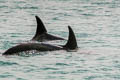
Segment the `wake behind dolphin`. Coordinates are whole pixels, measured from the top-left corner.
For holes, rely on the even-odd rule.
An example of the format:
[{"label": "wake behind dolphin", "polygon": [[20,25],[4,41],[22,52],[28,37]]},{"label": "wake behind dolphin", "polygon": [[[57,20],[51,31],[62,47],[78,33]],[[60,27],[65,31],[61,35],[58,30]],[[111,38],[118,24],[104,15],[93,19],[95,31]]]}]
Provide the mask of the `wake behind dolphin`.
[{"label": "wake behind dolphin", "polygon": [[44,24],[43,23],[41,19],[37,16],[34,17],[36,17],[37,25],[36,33],[32,39],[34,41],[38,41],[42,42],[42,41],[55,40],[66,40],[64,38],[58,37],[47,33],[47,31]]},{"label": "wake behind dolphin", "polygon": [[69,25],[68,27],[69,31],[69,35],[68,40],[66,44],[62,46],[57,46],[49,44],[39,43],[26,43],[20,44],[11,48],[10,48],[1,55],[18,55],[19,52],[30,51],[31,50],[44,51],[48,51],[63,50],[76,50],[78,48],[76,40],[76,38],[72,29]]}]

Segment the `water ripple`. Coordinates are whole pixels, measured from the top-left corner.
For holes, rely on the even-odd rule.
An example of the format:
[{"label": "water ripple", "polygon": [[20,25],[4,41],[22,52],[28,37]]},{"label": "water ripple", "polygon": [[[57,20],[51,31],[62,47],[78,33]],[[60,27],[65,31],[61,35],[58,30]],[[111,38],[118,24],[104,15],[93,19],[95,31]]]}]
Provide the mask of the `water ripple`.
[{"label": "water ripple", "polygon": [[2,52],[13,46],[25,41],[29,41],[33,36],[35,32],[36,28],[36,20],[34,16],[37,15],[42,19],[46,27],[50,34],[56,34],[62,37],[66,38],[66,41],[50,42],[52,44],[65,44],[67,40],[68,36],[68,31],[67,26],[70,25],[73,29],[75,33],[79,48],[78,52],[57,51],[59,52],[54,51],[44,52],[35,52],[34,56],[31,51],[28,55],[22,53],[22,55],[17,57],[6,57],[0,56],[0,80],[56,80],[120,80],[120,55],[119,57],[120,51],[120,14],[120,0],[0,0],[0,35],[0,48]]},{"label": "water ripple", "polygon": [[0,66],[9,66],[14,65],[18,65],[18,63],[12,62],[10,62],[0,61]]}]

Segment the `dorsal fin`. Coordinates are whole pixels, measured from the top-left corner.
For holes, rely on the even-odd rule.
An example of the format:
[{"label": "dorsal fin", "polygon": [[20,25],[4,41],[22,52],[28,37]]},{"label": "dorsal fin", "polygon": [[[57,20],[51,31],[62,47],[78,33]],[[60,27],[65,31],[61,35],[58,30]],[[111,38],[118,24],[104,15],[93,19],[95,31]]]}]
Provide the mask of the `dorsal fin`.
[{"label": "dorsal fin", "polygon": [[41,19],[37,16],[34,17],[36,17],[37,25],[36,33],[34,37],[35,39],[35,37],[44,33],[47,32],[47,31]]},{"label": "dorsal fin", "polygon": [[68,27],[69,31],[69,35],[68,40],[65,46],[62,47],[66,47],[64,48],[71,50],[78,48],[76,38],[74,33],[71,27],[69,25]]}]

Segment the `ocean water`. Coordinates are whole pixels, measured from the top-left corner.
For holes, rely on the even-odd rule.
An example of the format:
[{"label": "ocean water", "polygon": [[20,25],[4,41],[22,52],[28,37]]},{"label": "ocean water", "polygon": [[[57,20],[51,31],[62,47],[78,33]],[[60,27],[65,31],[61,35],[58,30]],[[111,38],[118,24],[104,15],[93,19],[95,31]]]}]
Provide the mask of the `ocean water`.
[{"label": "ocean water", "polygon": [[[0,80],[120,80],[120,0],[0,0]],[[58,35],[67,39],[68,37],[68,30],[67,26],[70,25],[74,30],[79,48],[78,52],[68,52],[63,50],[59,51],[37,52],[40,53],[36,55],[18,56],[2,56],[2,53],[9,48],[13,46],[23,42],[28,41],[34,36],[36,28],[36,22],[35,15],[38,15],[43,21],[47,29],[50,34]],[[60,44],[65,44],[67,41],[53,41],[47,43]]]}]

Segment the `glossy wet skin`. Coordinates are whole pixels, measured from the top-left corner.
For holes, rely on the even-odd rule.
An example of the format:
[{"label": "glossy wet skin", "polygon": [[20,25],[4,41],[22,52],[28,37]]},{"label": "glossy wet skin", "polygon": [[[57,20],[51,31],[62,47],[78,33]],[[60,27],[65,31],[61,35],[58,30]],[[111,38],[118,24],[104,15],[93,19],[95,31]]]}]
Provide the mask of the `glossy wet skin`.
[{"label": "glossy wet skin", "polygon": [[76,50],[74,49],[78,48],[76,40],[76,38],[72,29],[69,25],[68,27],[69,31],[69,35],[67,43],[63,46],[56,46],[51,44],[37,43],[33,42],[35,43],[24,43],[19,45],[13,46],[15,47],[9,48],[5,53],[4,51],[3,55],[11,55],[18,54],[18,52],[28,51],[32,50],[43,51],[49,51],[60,50],[64,50],[62,49],[66,50],[70,49],[68,50]]},{"label": "glossy wet skin", "polygon": [[32,39],[32,41],[40,41],[40,42],[53,40],[66,40],[63,38],[59,37],[46,33],[42,33],[44,34],[39,35]]},{"label": "glossy wet skin", "polygon": [[46,29],[44,24],[41,19],[37,16],[35,16],[36,18],[37,26],[36,33],[32,39],[34,41],[40,41],[40,42],[52,40],[66,40],[64,38],[57,36],[47,33],[47,29]]},{"label": "glossy wet skin", "polygon": [[18,54],[18,52],[28,51],[32,50],[43,51],[49,51],[60,50],[64,48],[60,46],[50,45],[51,44],[38,43],[23,43],[25,44],[21,44],[13,47],[7,50],[3,55],[11,55]]}]

